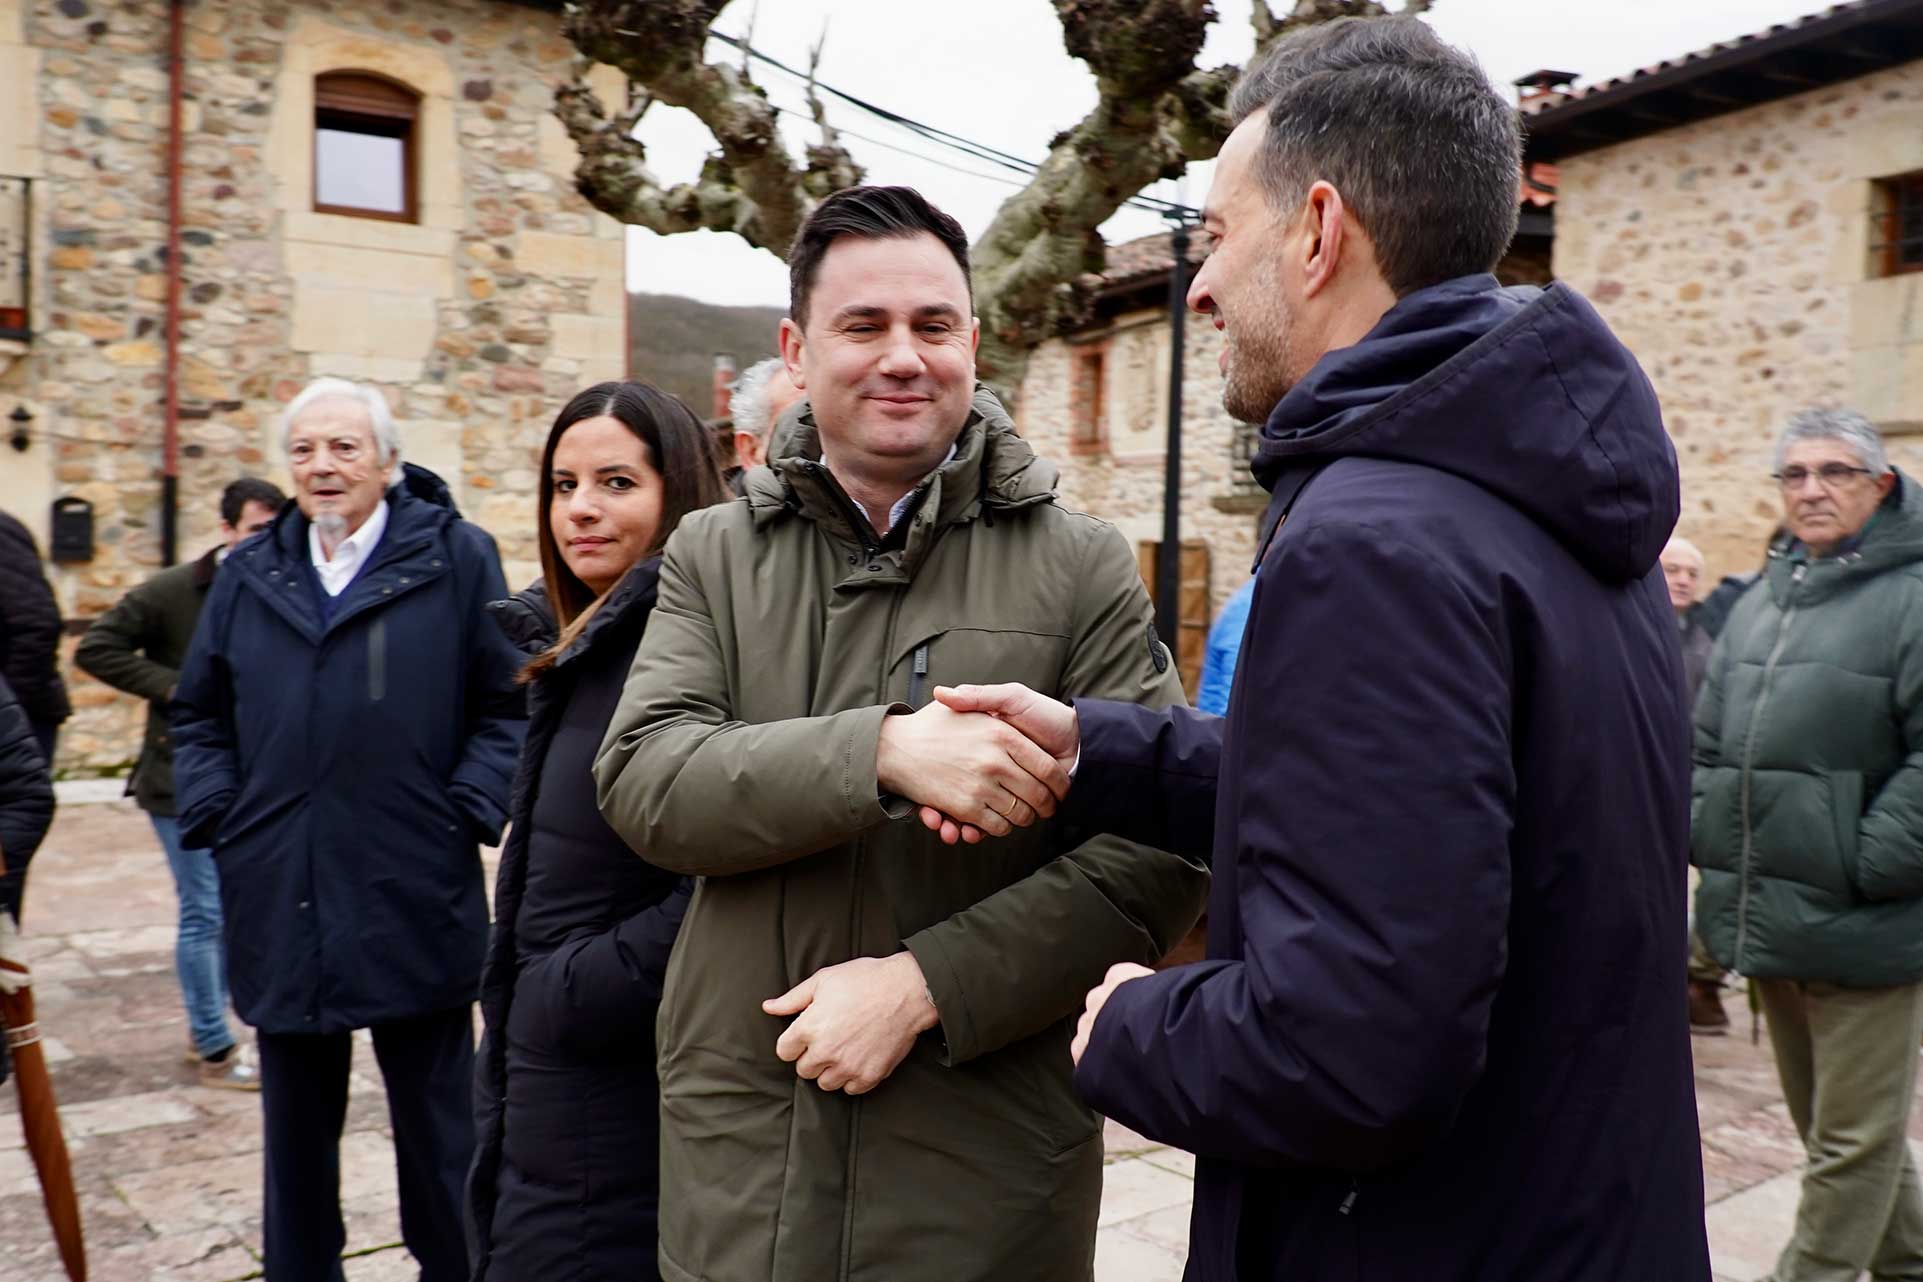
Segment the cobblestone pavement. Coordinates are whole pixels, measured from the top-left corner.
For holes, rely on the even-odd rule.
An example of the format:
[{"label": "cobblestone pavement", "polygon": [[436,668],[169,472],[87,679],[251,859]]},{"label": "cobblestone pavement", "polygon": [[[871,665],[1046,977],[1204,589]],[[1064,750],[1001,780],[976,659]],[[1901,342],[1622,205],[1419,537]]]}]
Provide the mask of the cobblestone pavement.
[{"label": "cobblestone pavement", "polygon": [[[86,800],[117,794],[118,786],[64,786],[61,814],[33,869],[26,925],[46,1046],[72,1152],[94,1282],[226,1282],[260,1276],[260,1146],[257,1096],[200,1087],[183,1056],[187,1038],[172,967],[174,903],[165,863],[143,815],[125,801]],[[1766,1273],[1792,1222],[1801,1152],[1778,1092],[1766,1047],[1751,1046],[1741,1001],[1731,994],[1736,1036],[1695,1040],[1709,1230],[1718,1282],[1748,1282]],[[1098,1282],[1177,1282],[1183,1265],[1194,1159],[1111,1125],[1096,1267]],[[350,1282],[411,1282],[416,1273],[399,1239],[391,1143],[378,1071],[365,1041],[358,1046],[341,1160]],[[16,1098],[9,1084],[0,1093],[0,1282],[58,1282],[62,1277],[15,1118]]]}]

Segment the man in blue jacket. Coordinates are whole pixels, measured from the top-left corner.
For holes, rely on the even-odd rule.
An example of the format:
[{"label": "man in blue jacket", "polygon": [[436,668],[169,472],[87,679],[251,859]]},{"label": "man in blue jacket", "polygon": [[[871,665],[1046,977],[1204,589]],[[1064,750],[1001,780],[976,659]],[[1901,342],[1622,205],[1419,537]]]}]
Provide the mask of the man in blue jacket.
[{"label": "man in blue jacket", "polygon": [[1413,19],[1344,20],[1284,39],[1238,85],[1204,221],[1215,245],[1188,298],[1225,333],[1226,408],[1265,427],[1253,470],[1272,494],[1240,669],[1226,718],[1081,700],[1072,709],[1013,685],[944,692],[952,706],[998,712],[1065,763],[1079,758],[1063,816],[1171,850],[1214,853],[1208,960],[1160,973],[1118,966],[1090,997],[1077,1045],[1079,1089],[1100,1112],[1198,1155],[1190,1282],[1706,1282],[1699,1141],[1683,995],[1689,767],[1683,668],[1658,559],[1679,510],[1677,467],[1649,382],[1595,312],[1567,287],[1505,291],[1490,274],[1516,225],[1517,118],[1472,62]]},{"label": "man in blue jacket", "polygon": [[483,609],[506,593],[493,540],[460,517],[438,477],[400,461],[399,436],[380,392],[337,379],[320,379],[293,400],[283,422],[297,505],[234,550],[215,579],[177,685],[174,713],[176,795],[183,842],[212,848],[219,872],[232,998],[241,1017],[258,1030],[265,1138],[264,1268],[269,1282],[340,1282],[339,1144],[347,1098],[353,1029],[369,1028],[385,1081],[398,1163],[402,1235],[426,1282],[462,1282],[467,1274],[460,1191],[472,1150],[472,1015],[488,921],[478,843],[498,839],[522,734],[516,651]]}]

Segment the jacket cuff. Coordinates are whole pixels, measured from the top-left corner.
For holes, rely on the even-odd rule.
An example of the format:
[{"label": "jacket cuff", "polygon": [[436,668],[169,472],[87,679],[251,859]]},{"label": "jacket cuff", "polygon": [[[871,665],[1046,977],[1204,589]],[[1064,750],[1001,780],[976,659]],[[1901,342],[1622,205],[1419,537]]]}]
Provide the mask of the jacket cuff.
[{"label": "jacket cuff", "polygon": [[468,820],[482,843],[491,846],[498,845],[506,819],[506,810],[469,785],[457,780],[449,786],[449,795],[458,809]]},{"label": "jacket cuff", "polygon": [[228,790],[183,812],[180,817],[180,837],[183,847],[189,849],[213,849],[220,824],[232,806],[236,795],[234,791]]},{"label": "jacket cuff", "polygon": [[979,1052],[973,1022],[969,1012],[961,980],[933,928],[918,932],[904,941],[904,945],[914,956],[922,971],[929,995],[936,1006],[943,1043],[941,1063],[952,1066],[974,1058]]},{"label": "jacket cuff", "polygon": [[853,714],[851,731],[843,759],[843,794],[852,815],[865,823],[874,821],[874,807],[878,805],[883,816],[890,820],[900,820],[914,813],[917,808],[905,798],[881,791],[878,778],[878,753],[880,729],[886,716],[907,714],[915,711],[908,704],[898,702],[859,710]]}]

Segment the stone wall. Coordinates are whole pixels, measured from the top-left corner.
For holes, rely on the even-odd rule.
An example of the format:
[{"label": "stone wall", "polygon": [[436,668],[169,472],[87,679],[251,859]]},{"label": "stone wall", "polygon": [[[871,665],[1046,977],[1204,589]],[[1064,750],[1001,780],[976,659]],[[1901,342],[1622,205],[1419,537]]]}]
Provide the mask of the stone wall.
[{"label": "stone wall", "polygon": [[[1038,451],[1061,466],[1063,502],[1116,524],[1133,544],[1159,543],[1162,536],[1169,360],[1167,315],[1158,309],[1123,314],[1105,328],[1043,343],[1033,354],[1023,380],[1019,412],[1019,429]],[[1204,322],[1185,325],[1182,463],[1182,540],[1206,542],[1210,551],[1209,617],[1248,577],[1254,553],[1254,534],[1267,495],[1238,493],[1237,481],[1247,473],[1233,455],[1237,426],[1221,406],[1220,334]],[[1103,345],[1103,440],[1087,451],[1071,442],[1076,411],[1076,353],[1093,345]]]},{"label": "stone wall", "polygon": [[[623,230],[572,191],[573,147],[549,112],[552,87],[571,57],[553,12],[485,0],[201,0],[187,9],[183,194],[180,555],[196,555],[214,536],[218,490],[242,472],[286,478],[274,430],[278,409],[310,377],[332,373],[378,384],[401,420],[405,455],[445,476],[467,512],[494,533],[515,586],[534,575],[533,509],[539,446],[555,408],[582,385],[622,373]],[[45,538],[48,502],[62,494],[94,503],[97,557],[51,573],[69,618],[91,619],[158,566],[166,226],[167,10],[161,0],[0,0],[0,106],[25,99],[25,118],[0,113],[0,161],[36,177],[35,339],[28,355],[0,376],[0,414],[23,402],[35,416],[33,449],[0,461],[0,501]],[[411,224],[312,212],[313,78],[335,70],[372,71],[403,82],[422,96],[416,136],[420,218]],[[133,703],[79,673],[71,676],[77,712],[63,739],[62,765],[101,768],[125,761],[138,746]]]},{"label": "stone wall", "polygon": [[1923,277],[1874,278],[1868,248],[1873,180],[1923,168],[1923,63],[1909,65],[1566,159],[1560,164],[1554,273],[1586,294],[1642,361],[1658,392],[1683,465],[1683,533],[1704,547],[1711,576],[1753,569],[1781,508],[1771,480],[1773,442],[1789,413],[1810,405],[1854,405],[1884,425],[1897,465],[1923,476],[1923,438],[1908,434],[1923,422],[1923,310],[1916,306]]}]

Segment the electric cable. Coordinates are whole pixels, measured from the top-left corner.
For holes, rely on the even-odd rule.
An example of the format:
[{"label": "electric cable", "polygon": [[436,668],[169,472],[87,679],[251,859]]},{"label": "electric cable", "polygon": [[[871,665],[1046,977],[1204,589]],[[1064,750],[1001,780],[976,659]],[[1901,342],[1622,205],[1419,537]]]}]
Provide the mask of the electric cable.
[{"label": "electric cable", "polygon": [[[861,110],[929,140],[972,157],[1030,177],[1039,172],[1039,165],[1013,154],[922,122],[839,89],[757,50],[740,38],[722,32],[710,30],[712,37],[785,74],[812,85],[818,89]],[[1200,211],[1188,205],[1138,193],[1123,203],[1161,216],[1189,221],[1199,219]]]}]

